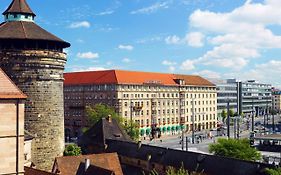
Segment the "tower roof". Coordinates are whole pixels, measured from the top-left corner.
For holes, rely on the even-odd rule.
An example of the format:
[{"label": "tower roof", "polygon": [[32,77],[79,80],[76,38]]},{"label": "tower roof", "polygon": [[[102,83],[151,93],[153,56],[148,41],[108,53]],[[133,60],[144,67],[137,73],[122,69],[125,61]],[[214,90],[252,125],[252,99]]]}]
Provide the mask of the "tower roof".
[{"label": "tower roof", "polygon": [[67,42],[66,42],[52,34],[48,32],[36,24],[32,22],[18,21],[15,21],[11,22],[5,22],[1,24],[0,25],[0,40],[13,40],[11,39],[18,40],[33,40],[52,41],[57,42],[62,44],[63,47],[68,47],[71,45]]},{"label": "tower roof", "polygon": [[35,16],[36,16],[31,9],[27,3],[26,0],[13,0],[11,4],[9,6],[5,12],[3,12],[3,15],[5,15],[9,13],[18,13],[29,14]]}]

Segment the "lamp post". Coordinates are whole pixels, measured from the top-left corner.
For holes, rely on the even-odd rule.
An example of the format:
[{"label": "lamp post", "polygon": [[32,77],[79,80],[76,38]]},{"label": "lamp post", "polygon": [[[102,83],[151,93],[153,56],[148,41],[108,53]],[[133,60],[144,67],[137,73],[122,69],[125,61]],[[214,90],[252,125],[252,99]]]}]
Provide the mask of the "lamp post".
[{"label": "lamp post", "polygon": [[230,103],[229,105],[230,102],[228,98],[227,105],[227,137],[230,138]]},{"label": "lamp post", "polygon": [[252,96],[252,132],[254,132],[254,96]]}]

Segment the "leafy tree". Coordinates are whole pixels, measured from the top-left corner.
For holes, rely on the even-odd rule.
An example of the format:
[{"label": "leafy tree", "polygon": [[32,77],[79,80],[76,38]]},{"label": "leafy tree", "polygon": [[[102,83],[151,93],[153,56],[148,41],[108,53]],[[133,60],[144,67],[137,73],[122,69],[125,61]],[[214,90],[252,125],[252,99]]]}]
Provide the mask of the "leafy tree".
[{"label": "leafy tree", "polygon": [[223,120],[223,122],[224,122],[227,116],[227,113],[224,109],[221,114],[221,116]]},{"label": "leafy tree", "polygon": [[241,140],[233,139],[226,139],[220,138],[217,143],[209,145],[209,149],[210,153],[214,153],[215,155],[233,158],[244,160],[254,161],[259,160],[261,159],[261,155],[255,148],[251,147],[248,139],[239,139]]},{"label": "leafy tree", "polygon": [[70,144],[72,145],[67,145],[64,151],[64,156],[77,156],[82,154],[81,148],[78,146],[74,144]]},{"label": "leafy tree", "polygon": [[126,120],[115,112],[114,108],[106,105],[101,104],[97,104],[92,107],[86,107],[86,112],[91,126],[92,125],[93,125],[103,118],[108,116],[111,115],[111,117],[117,121],[119,125],[123,128],[132,139],[137,141],[139,138],[139,128],[138,124],[135,123],[130,121],[131,120]]},{"label": "leafy tree", "polygon": [[[182,165],[180,169],[177,169],[173,167],[168,167],[168,168],[165,173],[165,175],[201,175],[204,173],[202,172],[189,172],[186,170],[185,169],[183,165]],[[151,175],[159,175],[159,174],[155,169],[151,171],[150,174]]]},{"label": "leafy tree", "polygon": [[86,108],[86,113],[88,117],[89,121],[92,125],[96,124],[97,122],[103,118],[109,116],[110,114],[112,118],[117,120],[119,124],[120,123],[123,122],[122,116],[121,118],[115,111],[113,107],[110,107],[106,105],[101,104],[97,104],[92,107],[88,106]]},{"label": "leafy tree", "polygon": [[269,175],[281,175],[281,168],[272,169],[268,168],[266,168],[265,171],[266,174]]},{"label": "leafy tree", "polygon": [[234,117],[235,114],[233,109],[230,109],[229,111],[229,115],[230,117]]}]

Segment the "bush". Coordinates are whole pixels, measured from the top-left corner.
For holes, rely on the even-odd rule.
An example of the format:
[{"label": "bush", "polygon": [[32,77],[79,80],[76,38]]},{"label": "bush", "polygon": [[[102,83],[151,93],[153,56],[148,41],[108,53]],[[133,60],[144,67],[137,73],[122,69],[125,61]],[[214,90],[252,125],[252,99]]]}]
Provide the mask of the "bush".
[{"label": "bush", "polygon": [[77,156],[82,154],[81,148],[78,146],[74,144],[73,144],[66,146],[66,147],[64,151],[64,156]]}]

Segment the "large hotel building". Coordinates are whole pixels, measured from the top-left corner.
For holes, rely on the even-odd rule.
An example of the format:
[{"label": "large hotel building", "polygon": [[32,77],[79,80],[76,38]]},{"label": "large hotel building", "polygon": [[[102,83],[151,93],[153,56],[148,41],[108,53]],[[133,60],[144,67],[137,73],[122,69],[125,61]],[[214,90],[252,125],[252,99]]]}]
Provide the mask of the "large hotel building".
[{"label": "large hotel building", "polygon": [[117,112],[123,117],[129,120],[132,118],[133,121],[139,124],[141,135],[149,135],[151,131],[152,126],[155,126],[161,130],[163,134],[171,134],[180,132],[183,127],[186,131],[190,131],[193,127],[192,122],[194,118],[194,128],[196,131],[207,130],[216,127],[217,121],[217,97],[216,86],[207,80],[199,76],[158,73],[140,72],[116,70],[108,70],[104,71],[64,73],[65,80],[64,85],[65,115],[65,127],[66,137],[76,137],[80,134],[81,128],[89,126],[85,112],[86,106],[92,106],[101,103],[114,107]]}]

